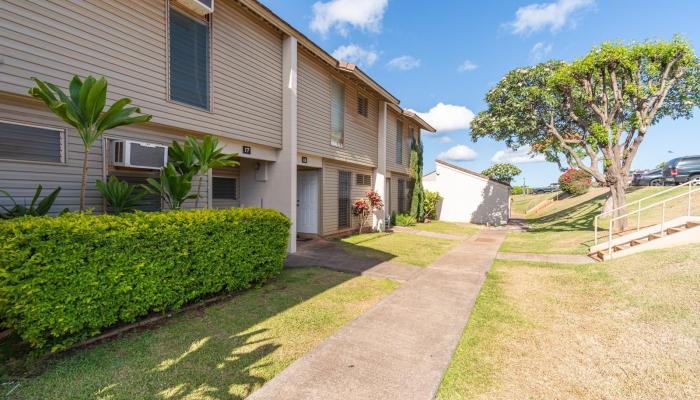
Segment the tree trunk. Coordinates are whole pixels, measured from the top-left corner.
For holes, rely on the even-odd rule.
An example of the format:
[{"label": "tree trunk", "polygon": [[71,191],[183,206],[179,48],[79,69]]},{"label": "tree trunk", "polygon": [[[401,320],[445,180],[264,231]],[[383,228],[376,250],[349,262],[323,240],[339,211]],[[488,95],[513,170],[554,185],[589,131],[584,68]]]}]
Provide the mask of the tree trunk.
[{"label": "tree trunk", "polygon": [[84,148],[84,153],[82,169],[82,173],[81,186],[79,200],[79,208],[80,212],[84,212],[85,208],[85,196],[87,183],[88,169],[88,148]]},{"label": "tree trunk", "polygon": [[[609,185],[610,189],[610,195],[609,200],[611,203],[611,210],[615,210],[609,218],[616,218],[628,213],[627,209],[623,207],[626,205],[625,192],[626,186],[623,180],[619,179]],[[618,233],[624,231],[628,225],[628,219],[626,217],[615,220],[612,225],[613,233]]]}]

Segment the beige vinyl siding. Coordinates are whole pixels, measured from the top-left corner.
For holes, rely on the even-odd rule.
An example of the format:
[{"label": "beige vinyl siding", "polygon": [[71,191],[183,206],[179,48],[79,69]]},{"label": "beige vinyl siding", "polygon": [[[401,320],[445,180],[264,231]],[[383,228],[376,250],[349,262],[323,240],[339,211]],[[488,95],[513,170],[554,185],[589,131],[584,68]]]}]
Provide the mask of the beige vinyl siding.
[{"label": "beige vinyl siding", "polygon": [[4,61],[0,66],[0,91],[25,95],[32,83],[28,78],[35,76],[66,86],[73,74],[104,76],[109,80],[110,101],[129,96],[143,112],[153,114],[155,123],[281,148],[282,112],[282,38],[280,33],[253,17],[234,1],[217,1],[212,20],[211,76],[212,112],[168,101],[167,26],[167,0],[139,1],[137,6],[130,0],[103,1],[95,0],[5,0],[0,3],[0,51]]},{"label": "beige vinyl siding", "polygon": [[[414,130],[419,129],[406,118],[401,116],[392,110],[389,111],[387,121],[387,169],[390,171],[406,174],[410,172],[409,168],[410,162],[410,142],[409,137],[410,127],[414,126]],[[403,164],[396,163],[397,156],[396,152],[397,148],[397,119],[400,118],[403,123],[403,139],[402,148],[403,150],[402,157]]]},{"label": "beige vinyl siding", "polygon": [[[370,94],[360,89],[356,83],[333,72],[300,48],[298,62],[298,152],[316,155],[336,160],[373,166],[377,166],[378,150],[378,138],[377,134],[378,118],[378,100]],[[331,145],[331,79],[339,79],[345,86],[344,146],[340,148]],[[358,93],[368,98],[368,118],[357,113],[357,99]]]},{"label": "beige vinyl siding", "polygon": [[359,228],[359,222],[357,218],[351,215],[351,228],[338,229],[338,210],[339,170],[347,171],[351,172],[351,203],[355,200],[366,196],[366,193],[372,188],[369,186],[360,186],[356,184],[356,174],[362,174],[373,175],[373,170],[362,166],[337,162],[330,160],[324,160],[323,164],[322,181],[322,219],[321,224],[323,236],[333,235],[354,229]]},{"label": "beige vinyl siding", "polygon": [[[18,199],[20,203],[30,202],[36,188],[40,183],[44,188],[44,196],[57,187],[63,188],[51,212],[57,212],[65,208],[77,210],[79,202],[80,183],[82,170],[83,146],[77,132],[47,110],[42,104],[25,98],[0,96],[0,120],[26,124],[32,124],[62,129],[66,131],[65,163],[43,163],[6,160],[0,160],[0,188],[9,192]],[[174,130],[141,125],[114,129],[108,132],[109,138],[119,138],[168,145],[174,140],[183,141],[185,135]],[[86,195],[86,207],[101,212],[103,204],[101,196],[95,186],[95,181],[103,178],[106,171],[103,156],[104,140],[98,140],[91,150],[88,161],[88,181]],[[206,205],[208,191],[205,176],[201,191],[200,207]],[[187,201],[185,208],[192,208],[195,201]],[[193,191],[197,186],[197,179],[193,183]],[[1,204],[7,204],[6,200],[0,199]]]}]

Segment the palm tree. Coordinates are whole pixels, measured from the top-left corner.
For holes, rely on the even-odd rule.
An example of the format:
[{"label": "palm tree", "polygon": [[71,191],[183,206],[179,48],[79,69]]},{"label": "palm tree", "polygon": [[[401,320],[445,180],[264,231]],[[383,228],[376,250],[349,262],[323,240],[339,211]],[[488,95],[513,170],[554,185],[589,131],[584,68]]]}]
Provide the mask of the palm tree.
[{"label": "palm tree", "polygon": [[69,83],[69,95],[65,94],[58,86],[41,80],[37,78],[32,78],[37,86],[29,89],[29,94],[34,97],[43,101],[51,111],[68,124],[74,127],[78,132],[84,147],[80,196],[80,212],[85,210],[85,194],[87,183],[88,168],[87,164],[90,147],[101,137],[106,130],[121,126],[151,121],[152,115],[140,115],[139,107],[125,107],[132,102],[127,98],[123,98],[116,101],[105,111],[108,84],[104,76],[99,80],[89,75],[83,82],[79,76],[75,75]]},{"label": "palm tree", "polygon": [[[233,159],[238,156],[236,153],[232,154],[227,154],[223,152],[223,148],[218,147],[219,143],[218,138],[211,136],[205,136],[200,144],[194,137],[187,137],[187,142],[185,146],[191,149],[197,167],[196,174],[203,175],[207,174],[209,170],[214,168],[235,167],[240,164]],[[200,193],[202,180],[200,175],[196,194]],[[199,197],[195,199],[195,207],[198,207]]]}]

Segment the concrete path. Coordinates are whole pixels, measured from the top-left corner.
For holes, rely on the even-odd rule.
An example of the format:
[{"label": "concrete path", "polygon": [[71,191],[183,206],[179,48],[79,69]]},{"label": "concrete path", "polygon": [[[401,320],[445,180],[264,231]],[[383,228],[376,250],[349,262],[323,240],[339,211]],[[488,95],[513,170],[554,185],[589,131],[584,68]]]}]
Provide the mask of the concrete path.
[{"label": "concrete path", "polygon": [[552,263],[573,264],[587,264],[596,262],[592,258],[581,255],[563,255],[547,254],[525,253],[509,253],[499,252],[497,255],[497,259],[506,260],[531,261]]},{"label": "concrete path", "polygon": [[435,238],[445,239],[452,240],[466,240],[471,236],[465,235],[457,235],[426,231],[412,228],[408,227],[402,227],[396,226],[391,229],[396,232],[401,232],[423,236]]},{"label": "concrete path", "polygon": [[423,268],[411,265],[371,259],[351,255],[341,249],[339,245],[331,241],[316,239],[309,242],[299,242],[297,253],[289,255],[285,261],[285,267],[306,267],[313,266],[322,267],[338,271],[391,279],[401,282],[407,281],[414,278]]},{"label": "concrete path", "polygon": [[406,283],[367,312],[341,329],[315,349],[308,353],[251,395],[250,399],[316,399],[330,400],[377,399],[428,400],[433,398],[464,330],[476,298],[505,235],[506,231],[485,229],[468,240],[464,241]]}]

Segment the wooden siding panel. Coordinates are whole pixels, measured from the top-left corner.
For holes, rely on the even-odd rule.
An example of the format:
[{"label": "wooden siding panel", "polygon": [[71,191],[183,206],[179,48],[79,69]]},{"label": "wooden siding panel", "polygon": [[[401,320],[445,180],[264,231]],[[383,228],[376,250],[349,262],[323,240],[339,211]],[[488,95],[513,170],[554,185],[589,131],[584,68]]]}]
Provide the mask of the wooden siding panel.
[{"label": "wooden siding panel", "polygon": [[355,180],[357,174],[362,174],[373,175],[373,169],[354,164],[348,164],[327,159],[323,161],[322,186],[322,213],[321,229],[324,236],[332,235],[359,228],[359,221],[355,216],[351,216],[351,228],[338,229],[338,212],[339,170],[348,171],[352,173],[351,180],[351,203],[355,200],[366,196],[371,187],[357,185]]},{"label": "wooden siding panel", "polygon": [[7,0],[0,3],[0,52],[5,57],[0,67],[0,91],[24,95],[32,83],[28,78],[35,76],[66,86],[72,74],[106,76],[110,83],[110,100],[129,96],[143,111],[154,115],[154,122],[176,128],[214,134],[249,142],[281,148],[282,104],[282,35],[260,21],[232,2],[218,2],[212,21],[212,67],[211,88],[213,94],[211,112],[167,101],[167,1],[157,0],[139,2],[139,13],[129,1],[71,1]]},{"label": "wooden siding panel", "polygon": [[[377,133],[378,117],[378,100],[369,93],[361,90],[356,83],[333,72],[305,52],[300,49],[298,63],[298,148],[300,152],[324,157],[340,161],[356,163],[371,166],[376,166],[378,157],[378,137]],[[345,84],[345,119],[344,144],[343,148],[331,146],[331,115],[330,111],[331,97],[331,79],[338,79]],[[358,92],[369,99],[369,116],[365,117],[357,113],[357,100]]]},{"label": "wooden siding panel", "polygon": [[[40,183],[44,188],[44,195],[57,187],[63,188],[51,212],[57,212],[66,207],[75,211],[78,207],[83,154],[81,141],[76,131],[61,121],[44,107],[34,102],[0,97],[0,120],[9,122],[22,123],[64,129],[66,133],[65,163],[41,163],[10,160],[0,160],[0,188],[6,190],[18,199],[20,203],[30,202],[36,188]],[[184,141],[184,135],[176,131],[146,126],[133,126],[114,129],[108,132],[109,137],[127,139],[168,145],[174,140]],[[86,196],[86,207],[95,209],[99,213],[102,209],[102,199],[94,184],[97,179],[104,179],[103,140],[98,140],[91,150],[88,160],[88,182]],[[205,176],[201,190],[200,206],[205,206],[208,194],[208,187]],[[185,208],[193,208],[194,200],[185,204]],[[0,199],[0,204],[7,205],[6,199]],[[192,188],[198,187],[196,178]]]}]

